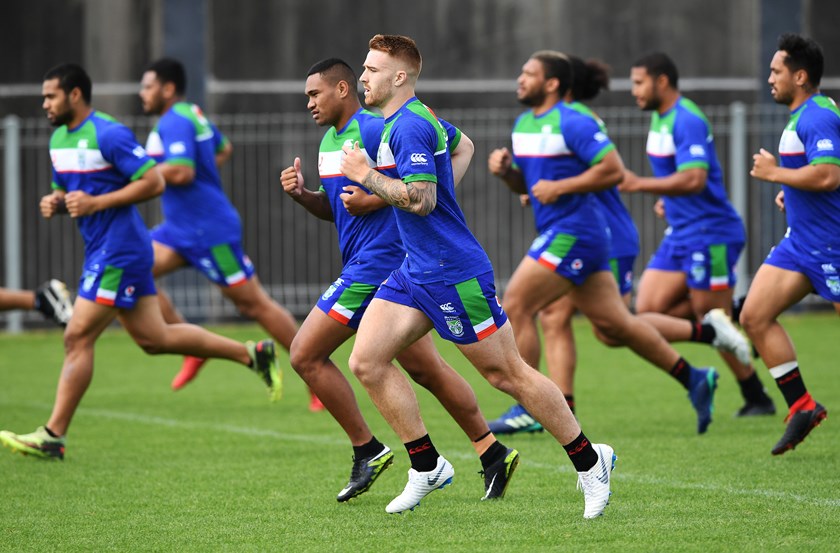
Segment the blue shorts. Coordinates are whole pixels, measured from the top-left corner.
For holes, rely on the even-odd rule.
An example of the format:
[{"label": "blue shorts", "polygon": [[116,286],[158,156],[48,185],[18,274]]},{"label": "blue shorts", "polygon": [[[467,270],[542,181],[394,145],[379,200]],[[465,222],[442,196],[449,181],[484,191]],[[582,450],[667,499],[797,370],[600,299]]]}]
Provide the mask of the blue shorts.
[{"label": "blue shorts", "polygon": [[840,253],[834,255],[823,253],[816,255],[805,249],[798,247],[790,238],[784,237],[780,243],[771,250],[763,263],[802,274],[808,278],[817,294],[821,297],[831,302],[836,303],[840,302]]},{"label": "blue shorts", "polygon": [[243,284],[253,276],[254,272],[253,264],[243,250],[239,241],[220,244],[208,248],[204,247],[186,247],[179,245],[175,237],[164,223],[156,227],[150,231],[152,240],[164,245],[173,250],[195,268],[205,275],[208,279],[222,287],[233,287]]},{"label": "blue shorts", "polygon": [[735,265],[744,246],[744,242],[720,243],[712,244],[699,242],[685,245],[675,244],[666,236],[648,263],[647,268],[665,271],[680,272],[686,274],[686,282],[689,289],[719,291],[733,288],[736,282]]},{"label": "blue shorts", "polygon": [[376,298],[407,306],[423,312],[430,320],[441,337],[458,344],[469,344],[477,342],[491,335],[508,320],[496,295],[492,271],[477,276],[469,280],[448,286],[442,282],[420,284],[410,281],[404,273],[398,268],[380,286]]},{"label": "blue shorts", "polygon": [[123,309],[133,309],[139,297],[156,294],[151,264],[147,266],[138,266],[133,264],[129,267],[120,267],[95,260],[90,262],[86,260],[78,288],[77,295],[96,303]]},{"label": "blue shorts", "polygon": [[354,329],[358,329],[359,324],[366,309],[376,293],[378,285],[356,282],[342,274],[319,298],[317,305],[324,313],[344,325]]},{"label": "blue shorts", "polygon": [[615,258],[611,258],[609,262],[612,273],[618,284],[620,292],[622,296],[633,291],[634,272],[633,271],[636,255]]},{"label": "blue shorts", "polygon": [[532,242],[527,255],[550,270],[567,279],[577,286],[581,285],[590,274],[600,271],[611,271],[609,260],[609,245],[607,241],[592,241],[579,238],[573,235],[560,232],[555,228],[551,228],[541,234]]}]

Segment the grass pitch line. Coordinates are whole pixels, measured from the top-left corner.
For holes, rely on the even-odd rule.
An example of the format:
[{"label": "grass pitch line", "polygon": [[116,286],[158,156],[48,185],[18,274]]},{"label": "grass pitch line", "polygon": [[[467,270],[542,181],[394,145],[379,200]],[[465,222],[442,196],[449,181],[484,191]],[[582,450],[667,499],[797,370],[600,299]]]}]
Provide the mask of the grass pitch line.
[{"label": "grass pitch line", "polygon": [[[232,425],[194,422],[113,410],[81,407],[77,411],[81,415],[149,425],[182,428],[187,430],[218,431],[244,436],[265,437],[288,441],[346,447],[348,442],[345,437],[335,438],[318,435],[285,433],[272,430]],[[746,489],[723,485],[683,482],[620,471],[615,473],[613,477],[620,481],[625,481],[643,485],[726,494],[790,501],[824,507],[840,508],[840,499],[830,499],[816,498],[787,492],[755,488]],[[529,461],[525,458],[523,462],[525,468],[551,472],[571,473],[573,469],[565,464],[555,465],[547,463]],[[475,461],[475,453],[449,451],[446,457],[467,461]],[[41,409],[50,409],[52,405],[37,403],[16,404],[0,402],[1,404],[11,407]]]}]

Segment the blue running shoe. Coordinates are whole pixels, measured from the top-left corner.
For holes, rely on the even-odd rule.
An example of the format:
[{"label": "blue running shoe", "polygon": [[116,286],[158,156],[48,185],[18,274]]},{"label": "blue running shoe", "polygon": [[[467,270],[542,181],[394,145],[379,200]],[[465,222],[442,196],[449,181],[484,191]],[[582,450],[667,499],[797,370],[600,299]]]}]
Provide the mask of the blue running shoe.
[{"label": "blue running shoe", "polygon": [[717,385],[717,381],[719,376],[715,368],[710,367],[705,369],[692,369],[690,377],[690,387],[688,396],[697,413],[697,430],[699,434],[705,433],[712,419],[714,396]]},{"label": "blue running shoe", "polygon": [[523,406],[519,404],[515,404],[497,419],[488,422],[489,428],[494,434],[512,434],[520,432],[542,432],[543,428],[541,424],[533,418]]}]

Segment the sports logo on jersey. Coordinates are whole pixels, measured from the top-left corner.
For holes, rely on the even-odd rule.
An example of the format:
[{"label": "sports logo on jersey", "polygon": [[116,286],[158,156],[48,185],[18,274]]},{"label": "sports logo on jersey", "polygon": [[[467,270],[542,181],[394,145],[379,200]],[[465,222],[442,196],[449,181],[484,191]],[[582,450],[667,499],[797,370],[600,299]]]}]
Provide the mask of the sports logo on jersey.
[{"label": "sports logo on jersey", "polygon": [[453,313],[455,312],[455,308],[453,307],[451,302],[447,302],[449,303],[442,304],[440,305],[440,309],[445,313]]},{"label": "sports logo on jersey", "polygon": [[695,262],[701,263],[705,261],[705,257],[704,253],[700,252],[695,252],[693,253],[692,254],[692,260]]},{"label": "sports logo on jersey", "polygon": [[339,287],[343,285],[343,279],[339,277],[335,282],[331,284],[325,292],[321,295],[322,300],[326,300],[330,298],[335,292]]},{"label": "sports logo on jersey", "polygon": [[219,274],[214,265],[212,261],[208,258],[200,258],[199,263],[202,267],[205,273],[211,280],[215,281],[219,280]]},{"label": "sports logo on jersey", "polygon": [[825,282],[831,293],[836,296],[840,296],[840,276],[834,275],[833,276],[827,277]]},{"label": "sports logo on jersey", "polygon": [[92,288],[95,283],[96,279],[98,275],[96,272],[90,271],[85,271],[83,277],[83,282],[82,287],[85,292],[89,292]]},{"label": "sports logo on jersey", "polygon": [[172,143],[169,147],[169,153],[173,155],[181,155],[186,153],[186,145],[181,141]]},{"label": "sports logo on jersey", "polygon": [[596,132],[593,136],[594,140],[595,140],[600,143],[604,142],[609,139],[608,138],[606,134],[600,131]]},{"label": "sports logo on jersey", "polygon": [[411,153],[410,158],[412,165],[424,165],[429,164],[425,153]]},{"label": "sports logo on jersey", "polygon": [[447,326],[451,334],[456,337],[460,337],[463,335],[464,331],[463,325],[459,317],[454,317],[446,316],[444,318],[447,324]]},{"label": "sports logo on jersey", "polygon": [[138,145],[132,151],[133,154],[138,158],[142,158],[146,156],[146,152],[144,148],[142,146]]},{"label": "sports logo on jersey", "polygon": [[834,146],[832,140],[827,138],[818,140],[816,146],[818,151],[834,151]]},{"label": "sports logo on jersey", "polygon": [[88,148],[89,144],[89,140],[83,138],[78,141],[77,146],[77,147],[81,149],[85,149]]},{"label": "sports logo on jersey", "polygon": [[834,267],[832,263],[825,263],[827,264],[822,264],[821,267],[822,271],[826,274],[836,274],[837,272],[836,268]]},{"label": "sports logo on jersey", "polygon": [[692,277],[695,282],[699,282],[704,280],[706,275],[706,270],[705,266],[701,263],[694,263],[691,267],[691,273]]},{"label": "sports logo on jersey", "polygon": [[689,147],[689,152],[692,157],[704,157],[706,153],[705,147],[703,145],[695,144]]},{"label": "sports logo on jersey", "polygon": [[582,260],[578,258],[579,259],[574,259],[570,265],[571,269],[575,271],[579,271],[583,268],[583,264],[584,265]]},{"label": "sports logo on jersey", "polygon": [[134,294],[136,290],[134,286],[130,285],[125,288],[124,292],[124,296],[127,298],[131,298]]}]

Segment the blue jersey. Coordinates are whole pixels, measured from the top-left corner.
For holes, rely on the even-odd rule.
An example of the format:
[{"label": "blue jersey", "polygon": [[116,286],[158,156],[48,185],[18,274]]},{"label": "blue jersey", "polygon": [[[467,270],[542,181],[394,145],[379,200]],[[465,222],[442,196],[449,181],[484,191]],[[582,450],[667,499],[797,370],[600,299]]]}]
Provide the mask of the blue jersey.
[{"label": "blue jersey", "polygon": [[[640,250],[640,246],[638,232],[631,216],[623,202],[616,186],[594,193],[603,213],[611,236],[610,258],[636,257]],[[602,132],[607,133],[606,125],[589,107],[577,101],[567,104],[573,109],[595,120]]]},{"label": "blue jersey", "polygon": [[665,177],[679,171],[697,168],[707,170],[707,182],[700,193],[677,196],[664,196],[665,216],[672,229],[670,239],[676,244],[685,244],[699,242],[745,242],[745,233],[741,219],[728,200],[723,182],[723,174],[717,158],[711,128],[703,113],[690,99],[680,97],[674,107],[664,114],[653,113],[646,148],[654,176]]},{"label": "blue jersey", "polygon": [[543,204],[533,196],[532,188],[541,179],[558,180],[579,175],[598,162],[615,147],[594,118],[582,114],[566,104],[561,102],[539,116],[530,110],[519,116],[514,125],[512,137],[513,153],[513,166],[521,172],[526,185],[534,212],[537,231],[542,233],[556,225],[562,232],[579,237],[586,237],[595,242],[604,241],[608,235],[606,224],[602,211],[594,195],[587,193],[562,195],[553,203]]},{"label": "blue jersey", "polygon": [[[68,192],[81,191],[93,196],[115,191],[138,179],[156,164],[139,144],[130,130],[108,115],[95,111],[76,128],[70,129],[65,125],[56,129],[50,140],[50,153],[52,164],[53,188]],[[96,257],[100,262],[122,267],[147,264],[151,267],[152,252],[150,239],[142,218],[134,204],[96,212],[91,215],[75,218],[85,243],[85,258]]]},{"label": "blue jersey", "polygon": [[385,120],[382,136],[377,156],[377,165],[387,176],[400,179],[406,183],[423,181],[436,183],[436,205],[429,215],[421,216],[398,209],[394,209],[399,230],[406,252],[403,267],[412,281],[422,284],[442,281],[446,284],[455,284],[493,270],[488,257],[467,226],[464,216],[456,200],[447,132],[430,110],[417,99],[412,97],[394,114]]},{"label": "blue jersey", "polygon": [[[791,113],[791,118],[782,135],[779,147],[781,167],[796,169],[807,165],[828,164],[840,165],[840,112],[833,100],[819,94],[813,96]],[[840,250],[840,188],[827,192],[812,192],[783,185],[786,215],[789,228],[789,238],[810,251]]]},{"label": "blue jersey", "polygon": [[241,225],[239,215],[224,193],[215,159],[216,152],[224,146],[225,140],[218,131],[205,117],[198,106],[185,102],[177,102],[164,114],[148,138],[147,149],[150,155],[159,161],[174,165],[185,165],[195,169],[195,178],[189,185],[168,185],[162,197],[162,209],[167,229],[177,248],[207,248],[220,244],[241,241]]}]

